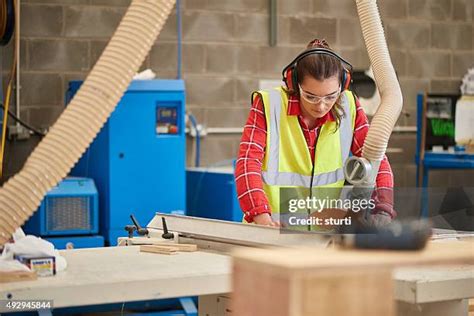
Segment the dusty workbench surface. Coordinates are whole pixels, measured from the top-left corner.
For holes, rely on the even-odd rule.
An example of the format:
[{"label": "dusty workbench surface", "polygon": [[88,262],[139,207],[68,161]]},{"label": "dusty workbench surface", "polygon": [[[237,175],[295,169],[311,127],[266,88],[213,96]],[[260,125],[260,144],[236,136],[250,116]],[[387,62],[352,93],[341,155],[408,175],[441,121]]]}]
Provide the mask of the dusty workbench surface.
[{"label": "dusty workbench surface", "polygon": [[35,281],[18,282],[2,284],[0,288],[0,299],[6,299],[8,294],[12,294],[12,299],[35,299],[54,300],[54,307],[75,306],[155,299],[199,295],[214,294],[230,292],[231,259],[227,256],[213,253],[201,252],[182,252],[172,255],[167,255],[139,252],[139,246],[115,247],[67,250],[61,252],[68,262],[68,266],[66,270],[52,277],[39,278]]}]

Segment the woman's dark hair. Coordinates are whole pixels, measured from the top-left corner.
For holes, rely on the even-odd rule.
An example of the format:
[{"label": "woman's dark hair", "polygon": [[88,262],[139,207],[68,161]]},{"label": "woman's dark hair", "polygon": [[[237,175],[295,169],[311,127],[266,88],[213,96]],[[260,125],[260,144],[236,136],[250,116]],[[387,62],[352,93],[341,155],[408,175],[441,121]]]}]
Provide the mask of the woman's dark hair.
[{"label": "woman's dark hair", "polygon": [[[312,54],[305,57],[299,61],[296,67],[297,76],[298,80],[298,84],[301,84],[306,76],[310,76],[319,81],[321,81],[335,76],[341,80],[344,69],[340,60],[333,56],[321,54]],[[340,96],[331,110],[331,112],[336,120],[337,128],[339,127],[341,119],[344,114],[343,108],[340,103]],[[326,40],[322,39],[314,39],[307,45],[307,49],[316,48],[320,48],[331,49]],[[299,96],[299,90],[296,86],[294,91],[287,91],[289,95],[295,96]]]}]

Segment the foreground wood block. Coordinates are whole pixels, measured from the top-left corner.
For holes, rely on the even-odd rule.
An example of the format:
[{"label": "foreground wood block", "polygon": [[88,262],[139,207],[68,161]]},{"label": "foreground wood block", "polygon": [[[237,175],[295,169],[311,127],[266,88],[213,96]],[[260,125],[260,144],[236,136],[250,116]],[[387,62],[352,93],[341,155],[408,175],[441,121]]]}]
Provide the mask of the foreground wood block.
[{"label": "foreground wood block", "polygon": [[336,249],[240,249],[234,253],[232,311],[238,316],[253,315],[265,315],[284,316],[288,315],[375,316],[391,316],[396,315],[393,292],[392,268],[406,265],[457,264],[474,264],[474,242],[443,242],[441,243],[431,243],[422,251],[417,252],[405,251],[372,251]]}]

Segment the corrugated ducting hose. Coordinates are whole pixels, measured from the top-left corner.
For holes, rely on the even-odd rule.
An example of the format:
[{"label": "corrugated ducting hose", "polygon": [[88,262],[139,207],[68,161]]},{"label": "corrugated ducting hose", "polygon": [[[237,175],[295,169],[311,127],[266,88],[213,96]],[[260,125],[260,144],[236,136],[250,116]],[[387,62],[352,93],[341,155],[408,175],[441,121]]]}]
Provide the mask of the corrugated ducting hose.
[{"label": "corrugated ducting hose", "polygon": [[[355,185],[370,186],[374,186],[380,163],[385,154],[390,136],[401,112],[403,103],[402,93],[400,87],[389,53],[380,16],[376,0],[356,0],[357,8],[363,36],[373,70],[376,84],[379,90],[381,98],[380,104],[372,120],[362,151],[362,159],[351,168],[361,169],[366,168],[366,174],[352,180],[350,175],[352,170],[346,170],[346,178]],[[349,165],[351,160],[357,160],[357,157],[352,157],[348,162]]]},{"label": "corrugated ducting hose", "polygon": [[0,190],[0,245],[5,244],[16,229],[20,227],[37,209],[46,193],[60,182],[69,172],[91,143],[106,122],[120,100],[136,72],[142,64],[162,28],[174,5],[175,0],[133,0],[116,31],[100,58],[71,102],[51,128],[49,132],[30,155],[21,171],[6,182]]}]

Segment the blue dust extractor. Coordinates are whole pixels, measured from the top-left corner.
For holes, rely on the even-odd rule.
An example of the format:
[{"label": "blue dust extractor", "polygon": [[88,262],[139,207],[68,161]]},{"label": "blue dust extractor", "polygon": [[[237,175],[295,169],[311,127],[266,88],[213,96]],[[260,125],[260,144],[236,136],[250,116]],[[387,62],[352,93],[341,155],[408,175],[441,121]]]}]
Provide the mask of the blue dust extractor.
[{"label": "blue dust extractor", "polygon": [[[95,236],[99,230],[99,225],[98,192],[93,180],[86,178],[67,178],[47,193],[39,208],[23,227],[26,233],[43,237],[51,241],[58,248],[64,248],[68,242],[74,248],[103,246],[103,238]],[[56,243],[56,238],[59,243]]]}]

